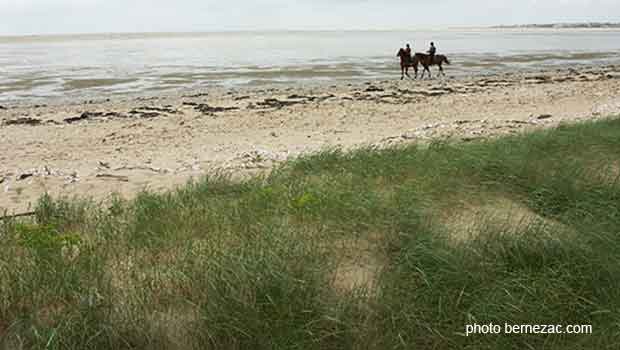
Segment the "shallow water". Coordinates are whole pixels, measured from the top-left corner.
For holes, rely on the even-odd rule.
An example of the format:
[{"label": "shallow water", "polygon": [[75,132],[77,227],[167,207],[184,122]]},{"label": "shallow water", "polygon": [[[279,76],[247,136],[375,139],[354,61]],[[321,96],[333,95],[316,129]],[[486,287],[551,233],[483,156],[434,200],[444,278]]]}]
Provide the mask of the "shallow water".
[{"label": "shallow water", "polygon": [[213,86],[236,86],[315,81],[399,78],[399,69],[396,54],[398,48],[410,41],[415,51],[425,51],[430,40],[436,41],[439,52],[448,56],[453,63],[446,71],[453,76],[477,75],[504,71],[575,67],[583,65],[620,63],[620,30],[446,30],[401,32],[394,31],[356,32],[259,32],[168,34],[115,34],[13,37],[0,37],[0,101],[13,101],[54,97],[83,97],[130,93],[145,93],[156,90],[203,89]]}]

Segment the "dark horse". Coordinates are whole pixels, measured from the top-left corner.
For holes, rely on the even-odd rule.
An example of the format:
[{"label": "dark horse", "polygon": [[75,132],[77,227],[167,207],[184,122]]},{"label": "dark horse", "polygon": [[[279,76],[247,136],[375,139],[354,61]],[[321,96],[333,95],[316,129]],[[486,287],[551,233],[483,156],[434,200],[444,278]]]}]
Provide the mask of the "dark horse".
[{"label": "dark horse", "polygon": [[[424,69],[421,78],[423,78],[426,71],[429,73],[429,78],[433,78],[431,72],[429,68],[430,66],[437,65],[439,69],[441,75],[445,76],[442,65],[445,63],[449,65],[451,63],[445,55],[435,55],[431,63],[431,56],[427,54],[420,53],[416,53],[413,57],[413,61],[411,63],[415,71],[415,78],[417,78],[418,72],[418,65],[421,63]],[[402,65],[402,57],[401,59],[401,67]]]},{"label": "dark horse", "polygon": [[[411,77],[408,72],[409,68],[414,66],[413,65],[413,61],[411,56],[405,49],[401,48],[398,52],[396,56],[400,58],[401,74],[401,80],[403,80],[405,75],[407,75],[407,77],[411,78]],[[416,68],[415,67],[417,73],[417,66]]]}]

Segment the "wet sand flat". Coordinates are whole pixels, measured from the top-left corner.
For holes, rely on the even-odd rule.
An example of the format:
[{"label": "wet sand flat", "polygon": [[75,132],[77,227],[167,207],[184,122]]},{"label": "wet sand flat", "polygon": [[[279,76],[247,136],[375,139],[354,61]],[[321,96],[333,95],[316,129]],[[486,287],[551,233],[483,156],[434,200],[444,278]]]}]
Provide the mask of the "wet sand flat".
[{"label": "wet sand flat", "polygon": [[0,108],[0,208],[11,213],[29,211],[40,196],[47,192],[55,196],[86,196],[105,201],[113,192],[129,198],[142,189],[165,190],[184,183],[190,179],[222,169],[238,176],[264,171],[287,158],[332,147],[351,148],[370,145],[383,146],[445,138],[465,141],[555,126],[561,123],[595,119],[620,114],[620,66],[601,66],[582,70],[568,70],[521,74],[510,74],[458,79],[370,81],[363,83],[346,83],[227,89],[222,88],[182,95],[178,94],[130,98],[121,95],[98,100],[64,102],[50,101],[46,104],[3,104]]}]

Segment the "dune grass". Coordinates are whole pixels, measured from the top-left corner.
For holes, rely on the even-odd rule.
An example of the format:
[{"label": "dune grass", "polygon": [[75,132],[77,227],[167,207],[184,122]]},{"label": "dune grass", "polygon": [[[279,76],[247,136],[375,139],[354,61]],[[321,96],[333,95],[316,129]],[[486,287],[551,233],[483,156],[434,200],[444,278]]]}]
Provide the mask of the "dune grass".
[{"label": "dune grass", "polygon": [[[505,138],[462,144],[442,142],[385,149],[363,149],[347,153],[333,149],[287,162],[268,175],[236,183],[224,175],[205,178],[164,194],[142,193],[133,200],[113,199],[102,204],[86,200],[41,198],[33,220],[0,220],[0,349],[468,349],[617,349],[620,339],[620,119],[609,119]],[[593,334],[519,335],[465,335],[466,324],[500,324],[593,325]]]}]

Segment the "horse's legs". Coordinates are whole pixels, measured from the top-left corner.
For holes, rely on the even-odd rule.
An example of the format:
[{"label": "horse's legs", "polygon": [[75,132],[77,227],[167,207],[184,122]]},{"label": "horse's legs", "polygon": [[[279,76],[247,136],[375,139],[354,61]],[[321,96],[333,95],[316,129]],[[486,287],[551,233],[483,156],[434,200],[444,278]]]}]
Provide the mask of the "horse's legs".
[{"label": "horse's legs", "polygon": [[440,62],[439,66],[439,70],[441,75],[444,76],[445,76],[445,74],[442,67],[442,65]]},{"label": "horse's legs", "polygon": [[405,72],[406,76],[410,78],[411,80],[411,77],[408,72],[409,70],[409,66],[407,66],[405,70]]},{"label": "horse's legs", "polygon": [[405,79],[404,78],[405,67],[402,65],[401,66],[401,80]]}]

